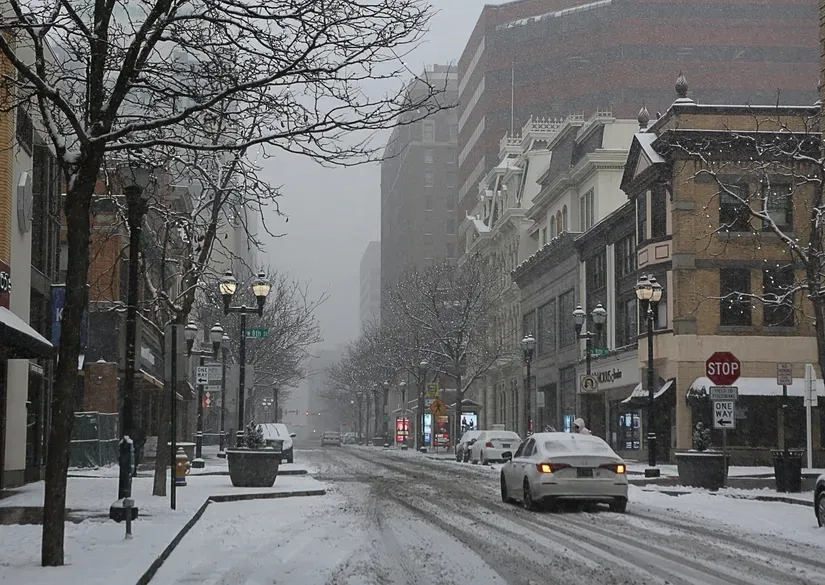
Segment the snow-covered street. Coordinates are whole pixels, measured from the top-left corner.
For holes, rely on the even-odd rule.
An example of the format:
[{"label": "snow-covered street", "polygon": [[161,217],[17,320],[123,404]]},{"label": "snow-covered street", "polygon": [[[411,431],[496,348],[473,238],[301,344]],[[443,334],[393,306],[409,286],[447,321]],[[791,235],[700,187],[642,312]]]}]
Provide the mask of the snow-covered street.
[{"label": "snow-covered street", "polygon": [[553,583],[614,584],[657,583],[707,585],[744,585],[825,583],[825,533],[817,528],[811,507],[741,500],[698,493],[678,498],[633,487],[627,515],[614,514],[604,510],[558,513],[531,512],[500,502],[496,469],[430,459],[415,453],[356,447],[302,450],[299,457],[329,489],[325,497],[232,503],[211,507],[151,581],[158,585],[193,583],[228,585],[299,583],[306,585],[438,584],[443,585],[533,585]]}]

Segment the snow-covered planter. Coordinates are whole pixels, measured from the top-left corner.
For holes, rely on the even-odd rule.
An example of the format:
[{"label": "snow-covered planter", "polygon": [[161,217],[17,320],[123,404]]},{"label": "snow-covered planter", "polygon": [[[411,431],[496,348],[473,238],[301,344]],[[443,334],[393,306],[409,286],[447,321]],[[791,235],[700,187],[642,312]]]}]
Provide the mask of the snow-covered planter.
[{"label": "snow-covered planter", "polygon": [[675,454],[680,485],[686,486],[717,490],[724,486],[729,462],[721,452],[708,449],[710,442],[710,431],[704,427],[703,423],[699,422],[696,426],[693,438],[695,450],[679,452]]},{"label": "snow-covered planter", "polygon": [[234,487],[272,487],[276,480],[283,452],[270,448],[265,448],[262,428],[254,423],[250,423],[245,430],[243,441],[236,449],[227,449],[226,452],[230,478]]}]

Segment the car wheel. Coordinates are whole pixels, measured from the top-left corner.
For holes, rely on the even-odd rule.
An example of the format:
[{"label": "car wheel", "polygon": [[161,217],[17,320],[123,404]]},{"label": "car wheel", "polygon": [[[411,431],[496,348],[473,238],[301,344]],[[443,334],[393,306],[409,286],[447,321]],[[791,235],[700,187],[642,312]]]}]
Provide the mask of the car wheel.
[{"label": "car wheel", "polygon": [[820,490],[817,494],[815,500],[815,510],[819,527],[825,526],[825,490]]},{"label": "car wheel", "polygon": [[481,457],[481,461],[482,465],[489,465],[489,461],[487,459],[484,455],[484,453],[482,450]]},{"label": "car wheel", "polygon": [[610,503],[610,508],[612,512],[621,513],[625,513],[626,511],[628,501],[627,498],[619,497],[614,500],[614,501]]},{"label": "car wheel", "polygon": [[292,449],[290,449],[287,455],[286,460],[288,464],[292,464],[294,461],[294,453]]},{"label": "car wheel", "polygon": [[504,474],[502,473],[500,477],[501,495],[502,502],[506,503],[510,503],[511,499],[508,494]]},{"label": "car wheel", "polygon": [[530,511],[535,510],[536,507],[528,480],[525,477],[523,484],[523,495],[522,502],[524,509]]}]

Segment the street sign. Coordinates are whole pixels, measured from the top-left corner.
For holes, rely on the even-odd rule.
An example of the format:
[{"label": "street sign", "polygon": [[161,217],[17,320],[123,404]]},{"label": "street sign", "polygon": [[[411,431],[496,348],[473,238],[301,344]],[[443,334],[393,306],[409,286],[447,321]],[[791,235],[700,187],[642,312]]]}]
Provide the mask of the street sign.
[{"label": "street sign", "polygon": [[433,398],[437,397],[439,392],[439,382],[432,382],[427,384],[426,391],[426,396]]},{"label": "street sign", "polygon": [[245,337],[251,339],[261,339],[269,337],[269,332],[268,328],[264,327],[259,327],[255,328],[247,328],[245,331]]},{"label": "street sign", "polygon": [[706,377],[718,386],[730,386],[739,379],[741,372],[741,362],[730,352],[722,351],[724,352],[715,352],[706,362]]},{"label": "street sign", "polygon": [[433,402],[429,407],[432,414],[436,416],[444,416],[447,410],[447,406],[440,398],[436,398]]},{"label": "street sign", "polygon": [[204,366],[198,366],[196,372],[196,384],[200,385],[204,385],[208,384],[209,380],[208,371],[208,367]]},{"label": "street sign", "polygon": [[710,392],[710,397],[711,401],[734,401],[738,400],[738,387],[726,386],[712,386],[709,388]]},{"label": "street sign", "polygon": [[593,393],[598,391],[598,380],[596,376],[592,375],[582,375],[580,383],[580,393]]},{"label": "street sign", "polygon": [[782,386],[789,386],[793,385],[793,363],[777,363],[777,385]]},{"label": "street sign", "polygon": [[714,410],[714,429],[733,429],[736,427],[735,406],[735,401],[713,401]]},{"label": "street sign", "polygon": [[206,392],[216,393],[221,392],[222,388],[221,385],[217,385],[211,384],[204,387]]},{"label": "street sign", "polygon": [[434,398],[429,398],[429,397],[425,399],[425,406],[428,408],[434,403],[436,399]]},{"label": "street sign", "polygon": [[220,383],[222,379],[222,369],[220,365],[212,364],[208,364],[205,366],[207,369],[207,376],[210,383]]}]

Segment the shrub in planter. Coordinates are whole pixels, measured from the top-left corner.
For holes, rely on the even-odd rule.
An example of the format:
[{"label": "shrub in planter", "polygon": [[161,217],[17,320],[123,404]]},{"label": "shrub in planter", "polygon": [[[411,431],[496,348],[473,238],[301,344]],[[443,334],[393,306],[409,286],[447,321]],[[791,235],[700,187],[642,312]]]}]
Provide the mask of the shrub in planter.
[{"label": "shrub in planter", "polygon": [[699,422],[695,428],[693,436],[694,449],[676,453],[677,465],[680,485],[715,490],[724,487],[727,474],[727,467],[729,463],[721,452],[710,449],[710,431],[705,428],[703,423]]},{"label": "shrub in planter", "polygon": [[252,422],[245,429],[243,438],[237,448],[226,450],[230,478],[234,487],[271,487],[276,480],[281,460],[282,453],[278,450],[263,447],[265,444],[262,427]]}]

